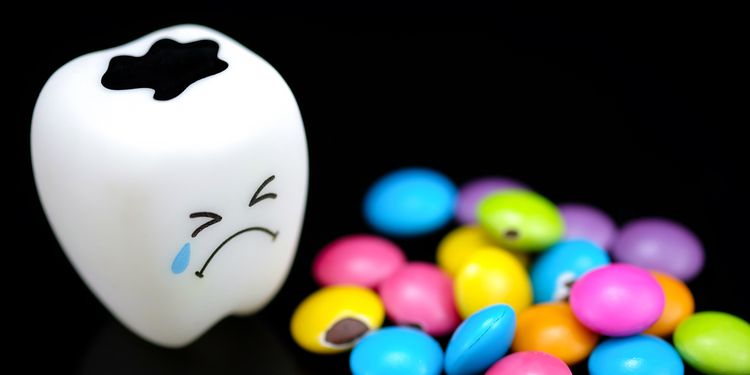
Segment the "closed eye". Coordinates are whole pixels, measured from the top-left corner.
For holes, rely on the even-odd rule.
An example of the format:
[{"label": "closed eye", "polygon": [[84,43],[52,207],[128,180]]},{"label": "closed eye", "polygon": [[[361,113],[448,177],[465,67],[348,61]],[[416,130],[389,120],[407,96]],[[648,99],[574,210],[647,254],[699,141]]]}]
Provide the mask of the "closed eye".
[{"label": "closed eye", "polygon": [[275,179],[275,175],[272,175],[265,180],[258,188],[251,199],[249,206],[250,207],[263,200],[268,199],[273,199],[277,198],[277,194],[273,193],[268,193],[260,195],[263,189],[271,182]]},{"label": "closed eye", "polygon": [[190,218],[197,218],[206,217],[211,219],[211,220],[203,224],[193,231],[191,237],[196,237],[199,232],[208,227],[221,221],[223,219],[220,215],[210,212],[196,212],[189,215]]}]

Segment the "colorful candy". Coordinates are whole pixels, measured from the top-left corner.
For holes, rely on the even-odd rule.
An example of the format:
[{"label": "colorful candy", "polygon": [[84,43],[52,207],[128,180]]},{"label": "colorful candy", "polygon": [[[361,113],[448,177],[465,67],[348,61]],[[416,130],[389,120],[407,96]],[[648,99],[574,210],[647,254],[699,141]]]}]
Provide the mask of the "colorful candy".
[{"label": "colorful candy", "polygon": [[502,191],[513,188],[520,189],[526,188],[526,186],[519,182],[508,178],[500,177],[486,177],[473,180],[466,183],[460,187],[456,208],[456,219],[461,224],[472,224],[477,222],[477,207],[479,202],[489,194]]},{"label": "colorful candy", "polygon": [[609,336],[627,336],[642,332],[656,322],[662,313],[665,301],[664,292],[655,278],[647,271],[634,266],[622,264],[612,264],[594,270],[582,276],[578,281],[573,284],[570,297],[570,304],[577,319],[585,326],[595,332]]},{"label": "colorful candy", "polygon": [[494,243],[484,230],[477,226],[461,226],[448,233],[439,243],[436,258],[437,263],[444,271],[453,277],[459,271],[471,254],[477,250],[484,247],[494,246]]},{"label": "colorful candy", "polygon": [[512,254],[497,248],[490,247],[477,250],[469,258],[456,276],[454,281],[455,301],[460,315],[465,318],[486,307],[494,304],[503,303],[510,305],[515,311],[520,312],[531,304],[532,300],[531,284],[527,272],[518,260]]},{"label": "colorful candy", "polygon": [[327,245],[319,252],[313,263],[313,275],[318,283],[323,286],[345,284],[359,285],[370,288],[374,288],[383,280],[389,276],[406,263],[406,257],[398,246],[390,241],[378,236],[362,234],[341,237]]},{"label": "colorful candy", "polygon": [[371,226],[382,233],[395,236],[412,236],[424,234],[436,230],[449,222],[452,217],[458,190],[447,177],[433,170],[421,168],[409,168],[393,172],[383,177],[372,186],[365,197],[364,210],[365,217]]},{"label": "colorful candy", "polygon": [[526,190],[511,189],[498,193],[493,193],[480,202],[478,212],[479,224],[502,246],[513,250],[534,251],[542,251],[556,242],[561,238],[564,232],[564,224],[563,219],[558,210],[551,202],[539,194]]},{"label": "colorful candy", "polygon": [[443,353],[439,344],[430,336],[416,329],[405,327],[387,327],[372,333],[363,338],[354,348],[350,356],[350,370],[355,375],[439,375],[442,369],[443,361]]},{"label": "colorful candy", "polygon": [[565,222],[565,239],[580,239],[589,241],[606,250],[611,246],[617,234],[617,228],[614,222],[606,213],[595,207],[588,205],[573,203],[559,205],[558,208]]},{"label": "colorful candy", "polygon": [[[478,249],[492,246],[496,246],[492,240],[483,229],[477,226],[462,226],[453,230],[446,235],[439,244],[436,257],[438,265],[451,276],[454,276],[464,264],[467,259]],[[510,251],[524,266],[528,265],[528,256],[526,253]]]},{"label": "colorful candy", "polygon": [[644,333],[663,337],[671,335],[679,324],[685,319],[694,313],[694,301],[692,293],[686,285],[681,281],[669,275],[652,270],[652,274],[660,285],[665,295],[665,305],[662,313],[657,322],[647,329]]},{"label": "colorful candy", "polygon": [[700,312],[685,320],[677,328],[673,337],[676,348],[687,363],[704,373],[711,375],[715,374],[730,375],[750,374],[750,323],[733,315],[721,312]]},{"label": "colorful candy", "polygon": [[588,366],[591,375],[684,375],[684,366],[678,354],[672,346],[662,339],[647,335],[639,335],[623,338],[616,338],[607,340],[595,348],[589,359]]},{"label": "colorful candy", "polygon": [[385,315],[384,307],[377,295],[369,289],[357,286],[330,286],[321,289],[307,297],[297,308],[292,316],[290,328],[293,339],[303,348],[309,351],[322,354],[327,354],[341,352],[349,349],[366,333],[381,326]]},{"label": "colorful candy", "polygon": [[416,325],[430,335],[440,336],[451,333],[458,325],[461,320],[457,312],[454,300],[453,283],[452,279],[436,266],[428,263],[414,262],[401,268],[383,282],[378,289],[388,316],[399,325]]},{"label": "colorful candy", "polygon": [[519,314],[517,322],[517,333],[513,341],[512,350],[517,352],[530,351],[539,351],[551,354],[570,365],[576,364],[588,356],[596,345],[599,336],[585,327],[577,321],[568,303],[549,303],[532,306]]},{"label": "colorful candy", "polygon": [[487,307],[468,317],[456,330],[450,340],[446,350],[445,363],[445,370],[448,375],[463,375],[474,374],[485,370],[502,357],[509,350],[515,331],[515,313],[509,305],[499,304]]},{"label": "colorful candy", "polygon": [[492,366],[486,373],[486,375],[572,375],[571,371],[563,361],[547,353],[534,351],[526,351],[512,354],[505,357]]},{"label": "colorful candy", "polygon": [[[685,371],[677,350],[694,366],[709,374],[750,374],[750,324],[732,315],[711,312],[693,315],[695,302],[684,281],[694,278],[703,267],[704,255],[700,241],[687,228],[666,219],[640,219],[625,225],[620,232],[609,215],[590,205],[572,203],[555,206],[546,198],[509,179],[490,177],[467,182],[458,193],[451,181],[438,172],[418,167],[395,171],[378,180],[367,193],[364,205],[365,220],[376,230],[390,236],[413,236],[428,233],[446,224],[455,212],[456,221],[465,225],[450,231],[437,246],[437,266],[422,262],[408,263],[400,247],[381,237],[363,234],[343,237],[327,245],[315,259],[313,275],[320,285],[328,286],[307,298],[295,311],[291,326],[293,338],[305,349],[320,353],[335,353],[356,345],[349,360],[353,374],[438,374],[444,370],[448,375],[475,374],[485,371],[490,375],[570,375],[570,366],[588,358],[590,374],[681,374]],[[440,336],[453,332],[444,356],[439,344],[429,335]],[[376,330],[382,323],[385,312],[399,326]],[[528,274],[525,268],[532,252],[542,252]],[[658,337],[673,334],[677,349]],[[599,335],[614,336],[597,346]],[[622,263],[611,264],[608,248],[614,259]],[[503,357],[512,346],[514,354]]]},{"label": "colorful candy", "polygon": [[689,281],[696,277],[703,267],[704,259],[704,251],[701,242],[691,231],[680,224],[670,220],[658,218],[647,218],[629,222],[623,227],[612,248],[612,255],[618,261],[632,264],[648,269],[666,273],[685,281]]},{"label": "colorful candy", "polygon": [[569,296],[570,287],[574,281],[587,272],[610,263],[609,257],[603,249],[589,241],[583,240],[570,240],[560,242],[543,253],[534,264],[530,272],[533,288],[534,299],[535,303],[539,303],[564,300]]}]

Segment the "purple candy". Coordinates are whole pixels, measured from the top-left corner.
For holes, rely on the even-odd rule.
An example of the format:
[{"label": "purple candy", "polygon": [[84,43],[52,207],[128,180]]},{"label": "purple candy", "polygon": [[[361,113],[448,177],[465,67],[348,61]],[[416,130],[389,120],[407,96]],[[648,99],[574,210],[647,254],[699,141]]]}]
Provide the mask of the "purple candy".
[{"label": "purple candy", "polygon": [[595,207],[587,205],[575,203],[568,203],[557,206],[565,222],[565,239],[583,239],[591,242],[606,250],[610,248],[616,236],[617,229],[613,220],[605,213],[601,210]]},{"label": "purple candy", "polygon": [[501,177],[485,177],[472,180],[462,185],[460,189],[456,207],[456,219],[461,224],[473,224],[477,222],[476,213],[477,206],[480,201],[490,193],[496,192],[513,188],[527,188],[524,184],[512,179]]},{"label": "purple candy", "polygon": [[611,254],[619,261],[636,265],[648,269],[664,272],[684,281],[692,280],[701,271],[704,261],[704,249],[699,239],[687,228],[671,220],[659,218],[645,218],[629,222],[623,227],[614,243]]}]

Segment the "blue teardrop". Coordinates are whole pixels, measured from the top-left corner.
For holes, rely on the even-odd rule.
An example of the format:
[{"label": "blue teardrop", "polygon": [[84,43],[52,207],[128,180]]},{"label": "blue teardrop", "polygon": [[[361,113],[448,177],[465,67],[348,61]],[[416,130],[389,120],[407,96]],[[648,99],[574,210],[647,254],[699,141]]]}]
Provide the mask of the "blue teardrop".
[{"label": "blue teardrop", "polygon": [[189,263],[190,259],[190,244],[189,242],[184,245],[175,257],[171,265],[171,269],[174,274],[179,274],[183,272],[187,267]]}]

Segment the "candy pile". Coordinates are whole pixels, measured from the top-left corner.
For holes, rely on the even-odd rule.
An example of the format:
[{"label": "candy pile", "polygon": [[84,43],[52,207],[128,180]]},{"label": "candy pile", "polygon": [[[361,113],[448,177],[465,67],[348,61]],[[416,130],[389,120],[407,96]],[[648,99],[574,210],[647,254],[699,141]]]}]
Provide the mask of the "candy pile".
[{"label": "candy pile", "polygon": [[[704,263],[702,243],[687,229],[671,220],[651,218],[632,221],[618,230],[614,222],[601,210],[581,204],[555,204],[518,182],[503,178],[484,178],[467,183],[459,190],[443,174],[427,169],[403,169],[379,179],[365,196],[364,216],[377,232],[392,237],[415,236],[435,231],[454,219],[462,225],[451,231],[438,245],[435,264],[408,261],[399,246],[381,236],[361,234],[341,237],[322,249],[313,264],[313,277],[323,287],[303,301],[292,316],[291,333],[298,345],[315,353],[336,353],[352,349],[349,366],[354,374],[434,374],[547,375],[572,374],[568,366],[587,360],[590,374],[684,374],[683,360],[706,374],[750,374],[750,323],[723,312],[694,312],[694,298],[685,283],[698,275]],[[451,335],[445,351],[434,338]],[[396,326],[381,328],[386,315]],[[673,337],[674,347],[663,338]]]}]

